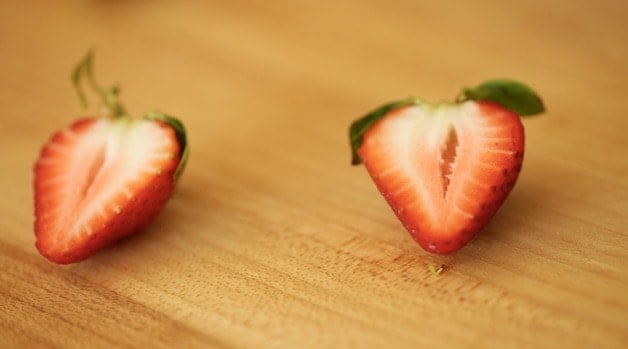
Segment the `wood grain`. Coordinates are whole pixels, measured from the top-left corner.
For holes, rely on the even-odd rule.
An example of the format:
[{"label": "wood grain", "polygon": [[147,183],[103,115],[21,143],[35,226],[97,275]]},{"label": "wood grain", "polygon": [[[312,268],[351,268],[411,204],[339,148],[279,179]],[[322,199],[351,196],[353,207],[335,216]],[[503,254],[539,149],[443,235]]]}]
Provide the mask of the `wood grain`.
[{"label": "wood grain", "polygon": [[[2,136],[0,140],[0,347],[93,347],[382,348],[498,348],[513,347],[628,348],[628,152],[626,92],[628,88],[628,3],[620,1],[433,2],[413,1],[29,1],[0,2],[0,96]],[[526,160],[517,186],[490,225],[468,246],[451,256],[429,255],[412,241],[381,198],[363,168],[349,166],[348,123],[379,104],[412,94],[433,101],[454,97],[460,87],[495,77],[509,77],[526,81],[543,95],[549,111],[540,117],[526,119]],[[188,129],[192,155],[177,192],[160,217],[144,231],[77,265],[59,266],[47,262],[34,248],[31,172],[40,147],[51,133],[82,114],[67,78],[74,63],[91,47],[96,47],[96,71],[102,81],[123,83],[122,99],[136,115],[155,107],[184,119]],[[427,262],[446,265],[439,277],[428,272]]]}]

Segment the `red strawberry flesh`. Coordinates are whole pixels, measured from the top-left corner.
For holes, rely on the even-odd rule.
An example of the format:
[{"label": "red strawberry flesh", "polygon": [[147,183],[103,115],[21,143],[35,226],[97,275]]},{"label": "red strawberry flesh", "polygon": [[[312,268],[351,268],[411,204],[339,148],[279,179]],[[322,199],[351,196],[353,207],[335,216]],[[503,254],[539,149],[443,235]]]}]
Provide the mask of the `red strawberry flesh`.
[{"label": "red strawberry flesh", "polygon": [[395,109],[373,124],[364,134],[364,139],[358,153],[378,188],[403,224],[417,242],[426,250],[437,253],[450,253],[464,246],[494,215],[513,187],[521,168],[524,146],[524,131],[519,116],[495,103],[468,101],[457,105],[443,104],[435,107],[423,104]]},{"label": "red strawberry flesh", "polygon": [[68,128],[55,134],[43,148],[35,167],[35,231],[37,238],[36,246],[42,255],[56,263],[71,263],[85,259],[103,247],[140,229],[156,216],[173,192],[175,182],[173,176],[180,159],[180,147],[173,129],[164,122],[123,117],[115,119],[85,118],[77,121]]}]

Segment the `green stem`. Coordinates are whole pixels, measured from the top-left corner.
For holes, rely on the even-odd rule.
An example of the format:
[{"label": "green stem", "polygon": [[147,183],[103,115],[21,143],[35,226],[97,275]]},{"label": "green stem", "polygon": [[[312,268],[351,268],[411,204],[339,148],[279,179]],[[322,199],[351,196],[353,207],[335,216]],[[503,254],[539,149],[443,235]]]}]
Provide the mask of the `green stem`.
[{"label": "green stem", "polygon": [[100,96],[103,106],[105,107],[107,116],[114,118],[120,117],[126,115],[126,111],[119,101],[118,95],[120,90],[118,86],[113,86],[107,89],[101,87],[96,81],[93,74],[93,60],[94,50],[90,49],[85,56],[76,66],[72,73],[71,79],[83,108],[87,108],[87,100],[81,84],[81,78],[85,77],[94,93]]},{"label": "green stem", "polygon": [[462,103],[468,100],[468,90],[466,87],[459,92],[454,101],[456,103]]}]

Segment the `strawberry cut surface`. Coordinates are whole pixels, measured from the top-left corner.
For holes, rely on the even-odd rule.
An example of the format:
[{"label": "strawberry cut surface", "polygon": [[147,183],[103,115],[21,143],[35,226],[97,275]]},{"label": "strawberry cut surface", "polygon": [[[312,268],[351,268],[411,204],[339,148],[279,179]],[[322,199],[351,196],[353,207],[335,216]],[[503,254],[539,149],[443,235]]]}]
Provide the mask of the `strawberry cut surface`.
[{"label": "strawberry cut surface", "polygon": [[458,104],[441,104],[436,106],[420,103],[397,107],[388,111],[365,131],[357,153],[380,191],[401,222],[419,244],[428,251],[438,253],[450,253],[464,246],[492,218],[515,184],[522,165],[524,148],[524,130],[518,115],[493,102],[468,101]]},{"label": "strawberry cut surface", "polygon": [[41,254],[56,263],[72,263],[85,259],[100,249],[142,228],[158,214],[173,192],[175,183],[175,172],[181,160],[181,148],[174,129],[162,121],[122,117],[118,118],[86,118],[76,121],[69,127],[54,134],[42,150],[39,158],[35,165],[35,232],[37,239],[36,246]]}]

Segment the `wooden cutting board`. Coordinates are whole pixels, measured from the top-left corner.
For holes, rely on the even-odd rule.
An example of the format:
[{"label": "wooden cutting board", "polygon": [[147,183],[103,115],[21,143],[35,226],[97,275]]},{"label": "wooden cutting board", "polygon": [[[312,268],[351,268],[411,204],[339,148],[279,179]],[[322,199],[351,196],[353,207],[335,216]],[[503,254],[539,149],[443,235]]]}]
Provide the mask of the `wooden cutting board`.
[{"label": "wooden cutting board", "polygon": [[[440,2],[436,1],[37,1],[4,1],[0,5],[0,136],[0,348],[68,347],[409,348],[506,347],[628,348],[628,106],[628,3],[619,1]],[[453,98],[460,88],[500,76],[526,81],[543,95],[548,113],[526,120],[526,159],[518,184],[493,221],[468,246],[451,256],[427,254],[410,238],[376,190],[363,167],[350,167],[347,128],[354,119],[384,102],[415,94],[433,102]],[[86,261],[65,267],[49,263],[34,250],[32,168],[40,148],[52,132],[88,112],[81,110],[69,81],[69,71],[90,46],[96,48],[96,74],[104,83],[122,83],[122,100],[135,115],[157,107],[182,119],[188,127],[191,156],[176,193],[159,218],[145,230]],[[440,276],[429,273],[428,264],[445,265]]]}]

